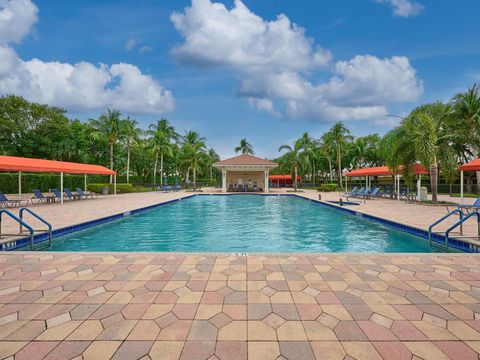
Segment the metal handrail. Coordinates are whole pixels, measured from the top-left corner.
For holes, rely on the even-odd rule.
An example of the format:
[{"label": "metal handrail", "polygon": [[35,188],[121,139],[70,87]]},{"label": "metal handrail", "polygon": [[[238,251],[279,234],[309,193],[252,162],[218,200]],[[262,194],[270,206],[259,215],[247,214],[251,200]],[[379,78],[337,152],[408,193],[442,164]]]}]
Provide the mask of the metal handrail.
[{"label": "metal handrail", "polygon": [[448,243],[450,232],[458,226],[463,224],[464,222],[470,218],[475,215],[477,216],[477,240],[480,236],[480,212],[475,211],[475,212],[470,213],[464,217],[456,223],[450,227],[449,227],[445,233],[445,243],[447,251],[448,249]]},{"label": "metal handrail", "polygon": [[[22,222],[23,220],[23,213],[26,211],[48,227],[48,230],[45,230],[48,232],[49,240],[49,246],[51,245],[52,235],[52,230],[53,228],[51,224],[39,215],[30,209],[25,207],[24,207],[19,210],[19,217]],[[20,222],[20,233],[22,233],[23,232],[22,225]],[[39,231],[46,231],[44,230],[36,230]]]},{"label": "metal handrail", "polygon": [[[464,212],[459,209],[455,209],[442,217],[430,225],[428,229],[429,243],[431,247],[432,243],[432,231],[434,227],[442,222],[451,216],[457,213],[459,214],[459,221],[461,221],[464,217]],[[463,232],[463,224],[460,229],[460,233],[462,236]]]},{"label": "metal handrail", "polygon": [[[11,218],[16,221],[22,226],[23,226],[28,229],[28,230],[30,234],[30,248],[33,249],[33,247],[34,229],[19,218],[9,211],[5,209],[1,209],[3,210],[0,210],[0,240],[2,236],[1,230],[2,228],[2,216],[3,214],[7,214]],[[18,234],[12,235],[8,234],[4,234],[4,236],[15,236]]]}]

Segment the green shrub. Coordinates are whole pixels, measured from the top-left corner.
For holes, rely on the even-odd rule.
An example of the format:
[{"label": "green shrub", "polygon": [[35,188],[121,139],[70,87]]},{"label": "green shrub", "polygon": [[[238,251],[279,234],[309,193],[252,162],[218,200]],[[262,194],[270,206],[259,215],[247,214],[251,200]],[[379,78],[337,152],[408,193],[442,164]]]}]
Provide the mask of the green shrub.
[{"label": "green shrub", "polygon": [[337,184],[322,184],[316,189],[320,192],[332,192],[337,191]]},{"label": "green shrub", "polygon": [[[97,193],[102,193],[103,189],[103,188],[108,187],[109,189],[109,194],[113,194],[114,190],[114,184],[104,183],[96,183],[94,184],[87,184],[88,191],[94,192]],[[124,183],[117,183],[117,193],[130,193],[134,191],[133,186],[132,184]]]}]

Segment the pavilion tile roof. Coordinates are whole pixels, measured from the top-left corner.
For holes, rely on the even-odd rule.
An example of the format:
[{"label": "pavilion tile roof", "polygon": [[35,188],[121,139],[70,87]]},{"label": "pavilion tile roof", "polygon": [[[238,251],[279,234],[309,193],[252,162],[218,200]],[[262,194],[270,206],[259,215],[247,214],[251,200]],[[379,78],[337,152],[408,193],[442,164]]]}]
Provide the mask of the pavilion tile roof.
[{"label": "pavilion tile roof", "polygon": [[257,157],[250,155],[245,154],[241,155],[230,158],[220,161],[217,162],[212,165],[216,166],[240,165],[257,165],[276,166],[277,164],[275,162]]}]

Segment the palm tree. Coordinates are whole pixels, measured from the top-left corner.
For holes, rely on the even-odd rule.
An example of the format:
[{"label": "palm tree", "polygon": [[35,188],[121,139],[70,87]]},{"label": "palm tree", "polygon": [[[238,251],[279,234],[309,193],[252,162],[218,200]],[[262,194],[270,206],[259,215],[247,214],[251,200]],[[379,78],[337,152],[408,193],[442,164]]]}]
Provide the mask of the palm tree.
[{"label": "palm tree", "polygon": [[137,143],[141,135],[141,130],[137,127],[138,121],[128,118],[121,121],[121,135],[126,144],[127,150],[127,154],[126,177],[127,183],[129,183],[130,171],[131,147]]},{"label": "palm tree", "polygon": [[297,181],[299,168],[308,166],[308,151],[303,147],[303,143],[301,141],[297,140],[294,144],[293,148],[286,144],[279,147],[278,151],[280,152],[284,150],[288,151],[281,156],[280,161],[284,166],[288,166],[293,170],[294,180],[294,190],[297,191],[298,187]]},{"label": "palm tree", "polygon": [[210,179],[213,179],[213,171],[216,170],[212,165],[213,164],[216,162],[220,160],[220,158],[218,154],[213,148],[209,148],[206,154],[207,163],[208,169],[210,172]]},{"label": "palm tree", "polygon": [[253,155],[254,153],[252,145],[248,142],[246,138],[242,138],[240,142],[240,145],[235,148],[234,150],[236,153],[241,152],[242,154],[246,154]]},{"label": "palm tree", "polygon": [[191,168],[193,172],[193,191],[196,191],[196,173],[199,168],[201,158],[205,154],[206,150],[205,138],[200,136],[197,132],[193,131],[188,131],[184,136],[182,140],[182,156],[183,160],[187,165],[187,173]]},{"label": "palm tree", "polygon": [[332,138],[335,145],[337,160],[338,172],[340,188],[343,189],[342,172],[342,166],[341,162],[342,158],[342,148],[346,142],[350,141],[354,138],[350,134],[350,132],[345,126],[342,122],[336,122],[332,127],[329,132],[331,133]]},{"label": "palm tree", "polygon": [[315,162],[314,151],[317,144],[317,142],[307,133],[309,132],[304,132],[301,137],[297,140],[300,144],[303,149],[305,149],[310,156],[308,156],[308,160],[310,164],[312,172],[310,181],[316,182],[315,181],[315,173],[316,171],[315,166]]},{"label": "palm tree", "polygon": [[320,147],[319,145],[321,155],[327,159],[329,167],[329,170],[330,182],[333,182],[333,168],[332,161],[334,157],[335,149],[335,145],[333,137],[331,132],[325,132],[322,136],[320,140]]},{"label": "palm tree", "polygon": [[[119,134],[121,130],[120,127],[121,127],[120,112],[113,110],[108,109],[107,114],[103,114],[97,119],[90,119],[90,125],[93,129],[92,135],[96,141],[104,139],[108,142],[109,148],[110,165],[110,169],[113,170],[114,166],[114,146],[118,139]],[[112,183],[112,177],[110,174],[110,183]]]},{"label": "palm tree", "polygon": [[156,178],[159,156],[160,158],[160,186],[164,185],[163,184],[163,173],[164,157],[165,155],[170,156],[172,155],[172,146],[171,141],[177,139],[179,135],[175,132],[175,128],[171,125],[167,119],[162,118],[161,120],[157,120],[157,124],[151,124],[147,133],[150,137],[150,142],[151,146],[154,156],[155,161],[154,164],[154,180],[153,185],[155,189],[156,183]]},{"label": "palm tree", "polygon": [[448,112],[448,107],[441,103],[424,105],[412,111],[409,116],[405,117],[402,121],[400,125],[386,134],[381,143],[381,151],[385,157],[390,168],[395,169],[402,169],[403,174],[407,181],[411,178],[411,168],[418,160],[424,167],[429,168],[432,197],[432,201],[436,202],[438,200],[437,195],[438,173],[439,163],[442,162],[446,171],[448,171],[448,166],[453,166],[451,159],[453,151],[449,144],[450,141],[455,135],[445,131],[443,124]]}]

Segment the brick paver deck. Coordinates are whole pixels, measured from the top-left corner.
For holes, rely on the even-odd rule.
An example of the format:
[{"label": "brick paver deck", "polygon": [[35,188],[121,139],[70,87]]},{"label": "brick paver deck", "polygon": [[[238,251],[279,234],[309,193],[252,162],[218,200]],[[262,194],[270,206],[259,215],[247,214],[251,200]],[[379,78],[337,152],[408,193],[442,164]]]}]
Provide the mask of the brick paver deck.
[{"label": "brick paver deck", "polygon": [[29,359],[188,359],[302,359],[477,359],[480,351],[480,257],[473,255],[407,255],[331,254],[259,255],[239,257],[227,255],[148,253],[141,254],[33,253],[0,254],[0,358]]}]

